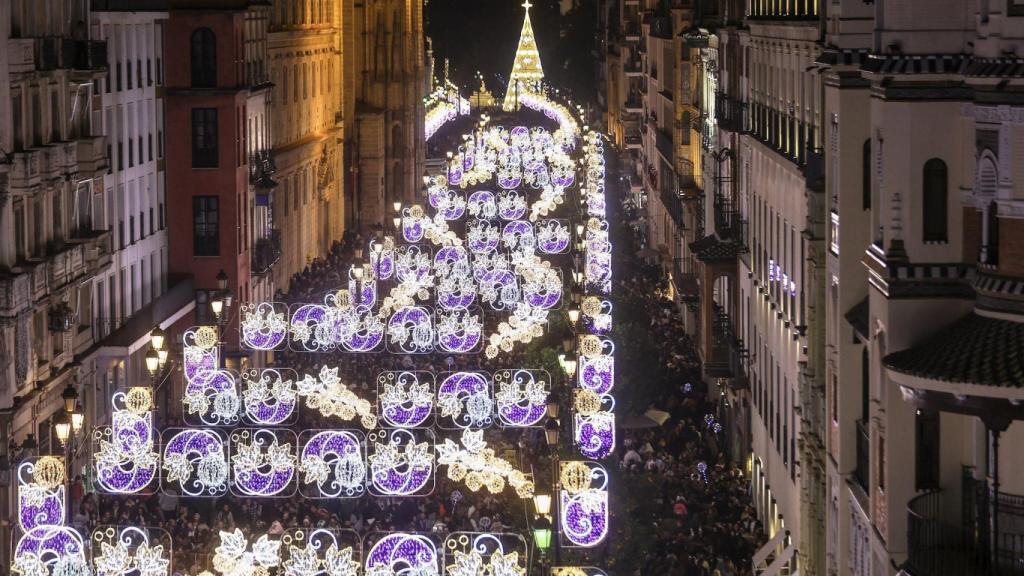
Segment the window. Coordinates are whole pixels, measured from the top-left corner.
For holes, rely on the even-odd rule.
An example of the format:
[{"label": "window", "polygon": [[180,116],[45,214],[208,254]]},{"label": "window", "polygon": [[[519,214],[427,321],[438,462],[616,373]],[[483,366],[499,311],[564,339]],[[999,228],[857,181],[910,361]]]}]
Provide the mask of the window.
[{"label": "window", "polygon": [[193,201],[193,250],[194,256],[219,256],[219,213],[218,196],[194,196]]},{"label": "window", "polygon": [[948,171],[945,162],[940,159],[932,158],[925,163],[923,171],[923,242],[948,242]]},{"label": "window", "polygon": [[940,448],[939,441],[940,429],[938,412],[926,413],[918,410],[916,417],[915,428],[916,433],[915,470],[916,486],[918,490],[922,490],[938,488],[939,482]]},{"label": "window", "polygon": [[867,210],[871,209],[871,138],[864,141],[862,152],[862,209]]},{"label": "window", "polygon": [[216,38],[212,30],[208,28],[198,28],[191,34],[191,75],[192,87],[201,88],[212,88],[216,86],[216,77],[217,73],[216,62]]},{"label": "window", "polygon": [[217,123],[217,110],[213,108],[194,108],[192,112],[192,167],[197,168],[210,168],[218,166]]}]

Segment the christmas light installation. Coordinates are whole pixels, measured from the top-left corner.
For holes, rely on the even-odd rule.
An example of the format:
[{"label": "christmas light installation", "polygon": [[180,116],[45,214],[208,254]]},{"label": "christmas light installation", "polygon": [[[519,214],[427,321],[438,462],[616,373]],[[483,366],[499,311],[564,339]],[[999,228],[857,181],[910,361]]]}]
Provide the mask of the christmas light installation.
[{"label": "christmas light installation", "polygon": [[275,350],[281,348],[286,342],[288,332],[287,309],[286,305],[270,302],[260,302],[258,303],[243,303],[239,308],[239,327],[242,344],[254,350]]},{"label": "christmas light installation", "polygon": [[396,353],[413,354],[425,354],[433,351],[434,337],[434,332],[431,314],[426,308],[417,306],[402,307],[392,315],[388,323],[387,330],[389,350]]},{"label": "christmas light installation", "polygon": [[242,394],[244,419],[249,423],[259,426],[275,426],[284,424],[292,420],[297,410],[297,391],[294,383],[296,376],[293,370],[282,368],[269,368],[265,369],[251,369],[243,373],[242,378],[243,389]]},{"label": "christmas light installation", "polygon": [[380,374],[377,379],[378,409],[380,416],[387,425],[400,428],[416,428],[426,423],[432,412],[434,401],[434,377],[432,373],[423,371],[388,371]]},{"label": "christmas light installation", "polygon": [[368,459],[370,470],[370,489],[378,496],[408,496],[425,493],[432,485],[434,469],[434,458],[428,442],[421,442],[417,439],[425,435],[433,436],[428,430],[415,431],[404,429],[374,431],[368,436],[367,445],[372,447]]},{"label": "christmas light installation", "polygon": [[612,329],[612,314],[613,306],[610,301],[596,296],[588,296],[582,299],[581,306],[584,322],[584,327],[591,332],[595,334],[607,334]]},{"label": "christmas light installation", "polygon": [[435,544],[429,535],[412,533],[392,533],[379,536],[374,543],[366,556],[364,576],[440,576],[440,558]]},{"label": "christmas light installation", "polygon": [[145,387],[134,387],[125,392],[116,392],[112,397],[112,409],[111,426],[97,427],[93,433],[95,482],[100,491],[115,494],[136,494],[150,491],[157,476],[159,455],[155,448],[155,436],[152,411],[152,389]]},{"label": "christmas light installation", "polygon": [[443,428],[454,428],[489,427],[493,420],[493,404],[489,379],[485,373],[477,372],[457,372],[446,376],[438,387],[437,401]]},{"label": "christmas light installation", "polygon": [[192,327],[183,333],[183,370],[187,383],[208,371],[217,369],[219,365],[218,338],[216,329],[211,326]]},{"label": "christmas light installation", "polygon": [[[95,576],[170,576],[171,541],[170,535],[158,528],[150,528],[101,526],[92,534],[93,564]],[[151,532],[155,532],[161,544],[151,543]]]},{"label": "christmas light installation", "polygon": [[297,394],[305,398],[308,407],[327,417],[337,417],[346,421],[353,420],[357,415],[363,426],[369,429],[376,427],[377,421],[376,415],[372,413],[370,402],[357,396],[345,385],[340,380],[337,367],[332,368],[325,365],[321,367],[319,378],[308,374],[297,382]]},{"label": "christmas light installation", "polygon": [[539,84],[544,77],[540,56],[529,15],[530,2],[526,0],[523,5],[526,10],[515,57],[503,105],[503,109],[507,111],[515,110],[522,101],[517,99],[527,88]]},{"label": "christmas light installation", "polygon": [[183,401],[186,408],[185,419],[187,424],[203,426],[229,426],[238,423],[241,402],[236,381],[233,374],[226,370],[204,370],[186,383]]},{"label": "christmas light installation", "polygon": [[571,242],[571,234],[567,222],[559,219],[543,219],[535,223],[535,232],[537,240],[537,245],[540,251],[545,254],[556,254],[565,253],[568,249]]},{"label": "christmas light installation", "polygon": [[526,576],[528,563],[526,541],[518,534],[491,533],[454,532],[447,537],[443,544],[446,576]]},{"label": "christmas light installation", "polygon": [[608,576],[606,572],[598,568],[587,566],[583,567],[579,566],[557,566],[551,568],[551,576]]},{"label": "christmas light installation", "polygon": [[19,526],[23,532],[27,533],[38,527],[62,525],[65,521],[66,495],[64,486],[65,474],[63,459],[53,456],[43,456],[33,461],[29,460],[19,464],[16,470],[18,483],[18,516]]},{"label": "christmas light installation", "polygon": [[250,546],[249,541],[239,528],[231,532],[219,531],[220,544],[215,550],[213,561],[213,569],[222,576],[269,576],[269,568],[274,568],[280,565],[280,540],[271,540],[266,534],[261,536]]},{"label": "christmas light installation", "polygon": [[567,540],[570,547],[594,547],[607,537],[609,516],[608,512],[608,476],[604,468],[595,462],[581,461],[560,462],[559,483],[560,515],[561,536]]},{"label": "christmas light installation", "polygon": [[474,306],[474,310],[455,310],[449,311],[439,310],[435,311],[437,343],[437,348],[441,351],[454,354],[464,354],[478,351],[482,340],[483,326],[479,309]]},{"label": "christmas light installation", "polygon": [[187,496],[220,497],[228,492],[228,464],[226,443],[217,431],[209,429],[181,429],[176,432],[172,429],[164,432],[167,437],[163,443],[164,447],[162,463],[163,474],[161,485],[165,493]]},{"label": "christmas light installation", "polygon": [[501,370],[494,373],[496,411],[501,425],[512,427],[528,427],[537,425],[544,418],[550,387],[550,376],[546,371],[520,369],[516,370]]},{"label": "christmas light installation", "polygon": [[360,568],[357,549],[352,545],[344,545],[340,540],[339,535],[347,536],[351,540],[358,540],[358,535],[350,531],[340,530],[338,535],[324,529],[315,529],[308,533],[303,530],[291,530],[282,537],[282,545],[287,551],[287,558],[282,562],[283,576],[357,576]]},{"label": "christmas light installation", "polygon": [[534,491],[534,484],[521,472],[515,469],[508,461],[496,456],[493,449],[488,447],[483,438],[483,430],[464,429],[461,438],[461,447],[450,439],[445,439],[443,443],[436,446],[438,453],[438,465],[448,465],[448,478],[457,482],[463,482],[473,493],[485,487],[490,494],[497,494],[503,490],[507,482],[516,492],[520,498],[532,498]]},{"label": "christmas light installation", "polygon": [[301,434],[305,439],[300,457],[299,470],[302,476],[301,494],[313,498],[348,498],[357,497],[365,493],[366,467],[363,451],[363,437],[361,432],[344,430],[324,430],[322,431],[306,431]]},{"label": "christmas light installation", "polygon": [[268,496],[289,495],[288,489],[295,489],[292,481],[295,475],[296,462],[295,449],[297,439],[292,431],[284,429],[237,429],[231,433],[231,457],[232,489],[238,496]]}]

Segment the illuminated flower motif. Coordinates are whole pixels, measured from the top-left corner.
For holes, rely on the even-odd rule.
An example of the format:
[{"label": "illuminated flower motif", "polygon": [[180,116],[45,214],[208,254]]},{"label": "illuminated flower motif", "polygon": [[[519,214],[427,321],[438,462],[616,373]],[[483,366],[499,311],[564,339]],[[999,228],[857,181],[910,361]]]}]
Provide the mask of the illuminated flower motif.
[{"label": "illuminated flower motif", "polygon": [[318,485],[322,485],[329,480],[330,472],[330,467],[323,458],[317,455],[314,454],[310,455],[306,455],[302,460],[300,464],[300,470],[305,476],[304,482],[307,484],[314,483]]},{"label": "illuminated flower motif", "polygon": [[350,546],[339,550],[336,545],[332,543],[328,549],[323,564],[325,570],[328,576],[356,576],[360,564],[353,559],[353,550]]},{"label": "illuminated flower motif", "polygon": [[270,540],[267,535],[262,535],[252,546],[252,550],[248,551],[248,541],[239,528],[232,532],[220,531],[221,544],[215,550],[213,561],[213,568],[224,576],[252,576],[256,574],[265,574],[267,569],[277,566],[280,562],[279,551],[281,544],[280,540]]},{"label": "illuminated flower motif", "polygon": [[358,415],[363,426],[367,428],[376,428],[377,418],[372,412],[370,402],[357,396],[342,383],[338,374],[338,368],[331,368],[323,366],[319,374],[319,379],[308,374],[301,380],[297,382],[298,395],[305,397],[309,407],[320,412],[324,417],[336,416],[344,420],[351,420]]},{"label": "illuminated flower motif", "polygon": [[11,567],[12,572],[24,576],[50,576],[48,567],[36,554],[29,552],[22,552],[15,557],[15,561]]},{"label": "illuminated flower motif", "polygon": [[132,559],[126,544],[122,541],[118,541],[116,545],[112,545],[106,542],[101,542],[101,555],[93,559],[97,576],[121,576],[131,569]]},{"label": "illuminated flower motif", "polygon": [[139,576],[165,576],[168,572],[170,562],[169,558],[164,557],[163,550],[163,546],[159,545],[151,547],[147,544],[142,544],[135,549],[135,567],[139,572]]},{"label": "illuminated flower motif", "polygon": [[504,555],[501,551],[496,551],[491,554],[489,568],[488,576],[526,576],[526,568],[519,565],[519,554],[516,550]]},{"label": "illuminated flower motif", "polygon": [[163,468],[167,473],[165,480],[169,482],[185,482],[191,476],[193,469],[185,453],[169,453],[164,455]]},{"label": "illuminated flower motif", "polygon": [[59,558],[53,566],[51,576],[89,576],[90,570],[88,565],[83,557],[69,556],[67,557]]},{"label": "illuminated flower motif", "polygon": [[303,548],[292,546],[289,547],[289,559],[282,564],[285,576],[311,576],[319,573],[320,560],[317,554],[317,548],[311,544]]},{"label": "illuminated flower motif", "polygon": [[514,469],[508,461],[496,456],[493,449],[489,448],[483,438],[483,431],[466,429],[461,437],[462,449],[450,439],[445,439],[444,443],[436,446],[438,453],[438,463],[449,466],[448,477],[454,481],[463,481],[471,491],[476,491],[485,486],[490,493],[497,493],[504,489],[506,480],[516,491],[518,496],[522,498],[532,497],[534,492],[534,484],[520,472]]},{"label": "illuminated flower motif", "polygon": [[485,566],[482,556],[478,551],[472,550],[468,553],[456,550],[454,552],[454,564],[447,567],[448,576],[483,576],[486,574],[484,566]]}]

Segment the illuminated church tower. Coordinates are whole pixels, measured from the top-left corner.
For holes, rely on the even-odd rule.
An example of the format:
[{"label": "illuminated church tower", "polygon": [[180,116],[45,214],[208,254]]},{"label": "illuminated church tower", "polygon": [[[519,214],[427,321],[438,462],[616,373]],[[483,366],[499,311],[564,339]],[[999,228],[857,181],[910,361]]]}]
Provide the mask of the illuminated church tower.
[{"label": "illuminated church tower", "polygon": [[542,68],[538,49],[529,14],[530,2],[526,0],[523,5],[526,11],[512,71],[510,75],[508,87],[505,97],[503,108],[508,111],[516,108],[518,104],[518,92],[521,86],[529,86],[538,84],[542,81],[544,76]]}]

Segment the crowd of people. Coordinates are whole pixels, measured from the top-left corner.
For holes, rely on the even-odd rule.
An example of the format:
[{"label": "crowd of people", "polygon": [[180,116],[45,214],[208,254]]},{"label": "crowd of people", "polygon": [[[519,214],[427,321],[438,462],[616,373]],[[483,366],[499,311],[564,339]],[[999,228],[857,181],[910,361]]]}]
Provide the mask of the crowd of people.
[{"label": "crowd of people", "polygon": [[[648,408],[668,414],[664,421],[620,430],[617,449],[604,465],[613,471],[612,535],[604,546],[575,559],[607,567],[609,575],[732,576],[749,571],[749,560],[765,535],[750,503],[748,477],[726,456],[715,405],[709,401],[693,342],[686,332],[678,306],[665,297],[665,279],[660,269],[628,256],[617,265],[614,293],[617,333],[629,328],[658,337],[628,343],[638,349],[629,361],[645,366],[619,365],[617,373],[645,370],[656,386],[647,394]],[[209,566],[221,532],[240,528],[252,541],[264,533],[275,537],[296,529],[324,528],[359,539],[375,531],[410,531],[444,533],[459,531],[517,532],[529,538],[532,502],[518,498],[510,488],[499,494],[471,493],[460,483],[449,481],[441,469],[428,496],[412,498],[369,497],[320,499],[302,497],[244,498],[230,494],[218,499],[182,498],[166,491],[146,496],[103,496],[80,488],[72,490],[73,523],[89,533],[99,525],[159,525],[173,550],[175,573],[194,576]],[[375,398],[377,376],[387,370],[424,370],[436,373],[481,369],[482,355],[397,355],[386,352],[358,354],[338,352],[310,353],[276,352],[273,365],[294,370],[297,377],[317,373],[323,365],[339,368],[339,374],[362,398]],[[358,260],[368,238],[349,232],[325,257],[312,261],[274,300],[291,304],[323,301],[323,296],[341,286],[350,266]],[[517,453],[516,467],[544,479],[549,455],[542,430],[505,430],[495,428],[488,432],[488,443],[498,454]],[[346,426],[310,410],[302,410],[293,428],[298,431]],[[524,349],[487,361],[487,370],[524,366]],[[613,227],[623,250],[638,246],[624,221]],[[617,402],[626,405],[632,386],[617,387]],[[182,426],[181,421],[171,420],[164,427]],[[559,345],[562,341],[549,339],[547,346]]]}]

